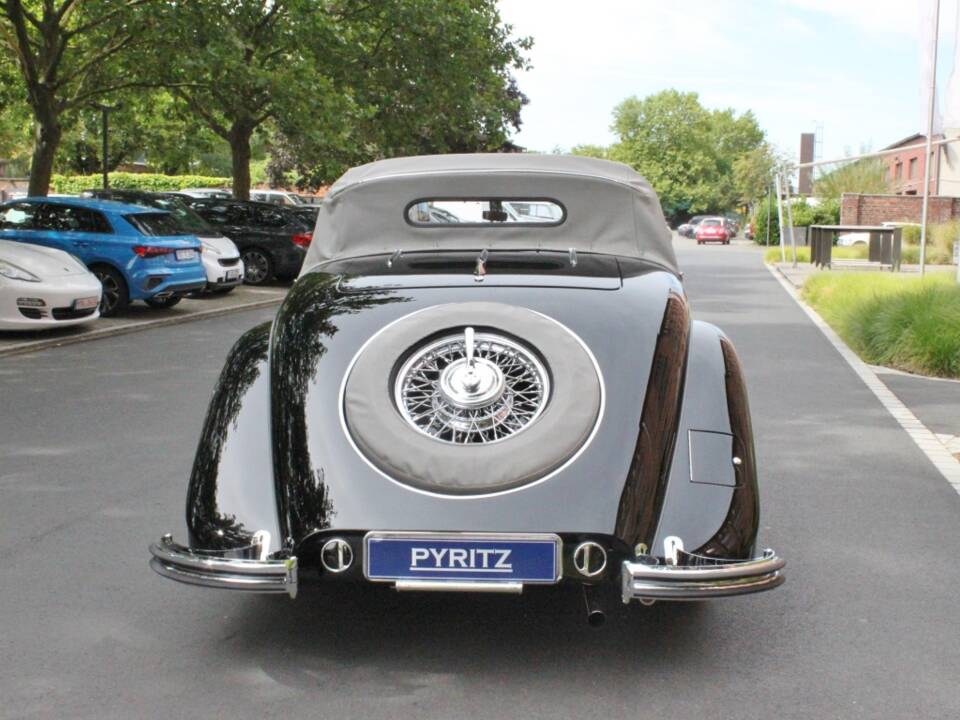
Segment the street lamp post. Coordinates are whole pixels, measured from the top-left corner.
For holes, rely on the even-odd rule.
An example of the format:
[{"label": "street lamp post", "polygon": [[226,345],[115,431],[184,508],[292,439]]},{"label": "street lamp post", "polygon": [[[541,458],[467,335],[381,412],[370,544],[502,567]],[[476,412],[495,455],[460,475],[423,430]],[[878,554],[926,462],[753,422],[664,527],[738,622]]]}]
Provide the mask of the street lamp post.
[{"label": "street lamp post", "polygon": [[120,104],[112,106],[102,104],[94,107],[102,112],[102,188],[105,190],[109,188],[109,160],[108,156],[109,148],[109,113],[121,108]]},{"label": "street lamp post", "polygon": [[940,0],[935,0],[933,18],[931,57],[930,62],[932,67],[930,81],[930,94],[928,106],[926,145],[925,151],[923,195],[921,217],[920,256],[920,274],[922,278],[925,273],[927,228],[931,173],[932,139],[934,128],[934,119],[936,104],[936,79]]}]

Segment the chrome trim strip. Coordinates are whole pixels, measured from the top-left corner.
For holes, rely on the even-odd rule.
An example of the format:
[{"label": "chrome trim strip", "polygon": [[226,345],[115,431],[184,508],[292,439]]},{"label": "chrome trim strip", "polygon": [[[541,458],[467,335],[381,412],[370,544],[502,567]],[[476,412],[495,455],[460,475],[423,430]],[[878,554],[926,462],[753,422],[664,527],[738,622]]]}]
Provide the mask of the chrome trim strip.
[{"label": "chrome trim strip", "polygon": [[785,560],[775,555],[774,551],[767,549],[761,557],[743,561],[732,561],[726,564],[710,566],[657,565],[640,562],[623,561],[621,571],[622,599],[625,604],[634,599],[695,600],[760,592],[778,587],[786,580],[781,571],[785,565]]},{"label": "chrome trim strip", "polygon": [[462,582],[442,581],[409,580],[405,581],[396,581],[395,586],[396,590],[401,591],[459,592],[521,594],[523,589],[523,584],[519,582]]},{"label": "chrome trim strip", "polygon": [[[490,532],[448,531],[433,532],[425,531],[368,531],[363,538],[363,572],[365,579],[371,582],[408,582],[399,580],[369,577],[369,539],[413,539],[420,538],[436,540],[464,540],[535,541],[550,541],[554,543],[555,549],[554,561],[555,573],[553,583],[557,583],[561,580],[563,571],[563,542],[561,537],[554,533],[512,533]],[[504,586],[523,583],[488,581],[476,581],[484,586],[498,584]],[[413,583],[422,582],[446,582],[450,583],[455,581],[430,581],[408,580]],[[538,584],[550,584],[541,580]],[[534,584],[534,581],[525,581],[529,584]],[[458,584],[469,584],[464,581]]]},{"label": "chrome trim strip", "polygon": [[151,558],[150,567],[162,576],[184,583],[202,586],[262,593],[286,593],[292,598],[296,597],[298,582],[298,565],[296,557],[278,560],[225,558],[224,553],[210,552],[198,552],[173,542],[171,536],[165,536],[161,541],[150,546]]},{"label": "chrome trim strip", "polygon": [[[549,315],[528,308],[524,308],[554,323],[572,336],[585,352],[593,364],[599,384],[600,400],[597,417],[591,432],[577,451],[560,466],[544,476],[530,483],[500,491],[469,495],[454,495],[425,490],[400,482],[384,472],[370,461],[356,444],[347,426],[344,408],[345,391],[348,379],[359,357],[377,336],[392,326],[407,318],[438,306],[432,305],[417,310],[393,320],[379,329],[362,344],[349,363],[341,381],[338,396],[338,411],[341,430],[350,446],[365,464],[376,473],[404,490],[432,497],[458,501],[467,501],[500,496],[523,491],[543,483],[558,475],[569,467],[589,448],[603,423],[606,406],[606,394],[604,377],[598,361],[589,347],[583,339],[564,324]],[[271,344],[273,340],[274,323],[271,327]]]}]

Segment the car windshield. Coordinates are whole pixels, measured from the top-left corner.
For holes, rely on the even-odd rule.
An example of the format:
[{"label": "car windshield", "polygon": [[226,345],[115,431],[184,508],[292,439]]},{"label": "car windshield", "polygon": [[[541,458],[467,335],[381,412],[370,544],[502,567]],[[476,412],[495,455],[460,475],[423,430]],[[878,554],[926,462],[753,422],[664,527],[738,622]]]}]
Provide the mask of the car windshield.
[{"label": "car windshield", "polygon": [[719,226],[723,223],[718,219],[709,218],[711,219],[705,219],[699,224],[703,227],[714,227]]},{"label": "car windshield", "polygon": [[126,215],[123,217],[143,235],[156,237],[188,235],[192,233],[183,230],[178,222],[170,213],[163,212],[139,213]]}]

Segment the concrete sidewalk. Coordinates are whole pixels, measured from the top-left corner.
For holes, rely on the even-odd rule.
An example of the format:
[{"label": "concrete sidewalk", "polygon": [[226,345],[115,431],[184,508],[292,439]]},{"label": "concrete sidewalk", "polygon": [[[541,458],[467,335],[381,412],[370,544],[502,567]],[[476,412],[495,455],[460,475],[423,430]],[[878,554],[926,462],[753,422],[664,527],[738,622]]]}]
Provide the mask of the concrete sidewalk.
[{"label": "concrete sidewalk", "polygon": [[33,332],[0,332],[0,357],[24,353],[133,332],[145,329],[186,322],[280,303],[289,291],[289,285],[278,284],[256,287],[241,285],[228,294],[213,294],[185,298],[174,307],[166,310],[156,310],[142,303],[134,303],[120,316],[98,319],[88,324],[74,327]]},{"label": "concrete sidewalk", "polygon": [[[881,381],[947,448],[960,461],[960,380],[927,377],[912,374],[881,366],[870,366]],[[799,290],[810,276],[817,272],[831,272],[818,270],[808,263],[794,268],[791,263],[776,263],[774,267],[778,273]],[[935,272],[954,271],[954,266],[932,266],[927,269]],[[835,271],[852,269],[846,266],[835,266]]]}]

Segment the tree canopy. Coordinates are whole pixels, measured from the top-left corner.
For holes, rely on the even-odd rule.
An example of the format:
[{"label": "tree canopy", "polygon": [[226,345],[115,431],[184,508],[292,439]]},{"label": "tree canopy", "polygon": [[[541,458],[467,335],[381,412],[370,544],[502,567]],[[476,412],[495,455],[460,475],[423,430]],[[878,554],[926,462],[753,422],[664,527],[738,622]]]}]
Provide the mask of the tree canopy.
[{"label": "tree canopy", "polygon": [[117,63],[122,55],[151,36],[153,32],[144,9],[146,0],[0,0],[0,44],[15,60],[20,88],[32,114],[34,129],[34,146],[31,164],[29,193],[46,194],[52,172],[54,159],[62,138],[65,116],[125,89],[144,84],[144,80],[130,73],[118,71]]},{"label": "tree canopy", "polygon": [[745,191],[747,183],[744,157],[754,154],[754,162],[759,164],[766,146],[763,133],[751,111],[737,115],[732,109],[709,110],[700,103],[698,95],[670,89],[644,98],[629,97],[614,108],[612,129],[619,140],[606,150],[592,146],[574,148],[575,153],[603,156],[631,165],[647,178],[657,192],[666,216],[675,217],[705,212],[724,212],[734,207],[744,198],[736,180],[739,173]]},{"label": "tree canopy", "polygon": [[821,198],[839,203],[842,193],[852,193],[877,194],[888,193],[890,185],[885,162],[879,158],[868,158],[849,162],[819,176],[814,182],[814,194]]},{"label": "tree canopy", "polygon": [[226,145],[236,194],[245,198],[249,190],[251,158],[258,147],[269,149],[274,180],[293,172],[312,185],[332,179],[348,165],[397,154],[494,150],[508,147],[509,130],[520,128],[520,110],[526,101],[512,74],[525,67],[530,39],[512,37],[512,29],[501,20],[494,0],[384,0],[374,3],[358,0],[95,0],[0,0],[0,44],[6,51],[0,61],[0,79],[15,91],[0,111],[0,129],[8,140],[28,117],[34,129],[30,193],[45,195],[54,166],[87,171],[100,161],[95,105],[105,99],[122,107],[112,116],[111,161],[146,158],[163,170],[197,169],[198,159]]}]

